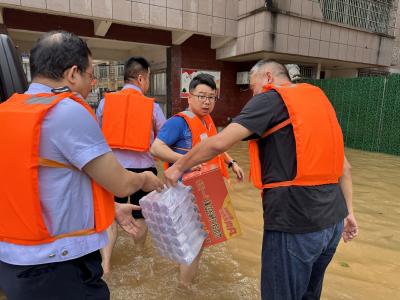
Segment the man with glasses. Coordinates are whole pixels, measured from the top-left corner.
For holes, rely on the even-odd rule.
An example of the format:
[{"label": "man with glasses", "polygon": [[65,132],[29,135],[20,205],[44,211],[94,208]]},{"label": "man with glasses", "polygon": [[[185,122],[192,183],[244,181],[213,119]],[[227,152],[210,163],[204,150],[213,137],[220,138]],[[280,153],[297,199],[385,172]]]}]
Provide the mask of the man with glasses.
[{"label": "man with glasses", "polygon": [[[180,158],[202,140],[217,134],[215,126],[210,115],[214,108],[217,97],[217,89],[213,76],[202,73],[193,78],[189,85],[188,109],[168,119],[160,131],[151,148],[151,153],[155,156],[168,163],[172,164]],[[222,155],[215,155],[212,162],[218,165],[223,176],[228,177],[228,173],[225,164],[232,168],[232,170],[239,180],[243,180],[244,174],[238,163],[234,160],[226,153]],[[179,279],[181,284],[188,287],[192,282],[197,271],[201,252],[191,265],[180,265],[180,274]]]},{"label": "man with glasses", "polygon": [[261,292],[262,299],[279,300],[320,299],[325,271],[334,255],[341,236],[345,242],[350,241],[358,235],[358,229],[352,206],[352,183],[350,166],[345,157],[342,133],[333,108],[326,96],[319,88],[308,84],[292,84],[287,70],[282,64],[272,60],[261,60],[250,71],[250,85],[254,95],[231,124],[217,135],[205,140],[178,161],[164,173],[168,186],[174,185],[185,170],[227,150],[240,140],[250,140],[249,146],[252,180],[254,185],[262,191],[264,215],[264,229],[262,253]]},{"label": "man with glasses", "polygon": [[[96,112],[97,118],[107,141],[121,165],[129,171],[137,173],[145,172],[149,171],[157,175],[154,160],[149,151],[152,142],[166,119],[159,105],[151,98],[145,96],[149,89],[150,83],[150,66],[146,59],[142,57],[131,57],[125,62],[124,75],[125,86],[118,92],[105,94],[105,98],[101,100],[98,108]],[[104,272],[108,273],[111,268],[110,264],[112,251],[117,239],[117,224],[114,222],[108,231],[110,243],[102,250]],[[132,213],[140,230],[139,234],[134,237],[135,246],[139,249],[143,249],[147,234],[147,228],[141,211],[133,211]],[[141,189],[128,197],[115,197],[115,201],[119,203],[127,203],[129,198],[131,204],[139,205],[139,200],[148,193]]]},{"label": "man with glasses", "polygon": [[139,232],[131,211],[136,207],[130,204],[114,204],[113,194],[122,198],[141,189],[148,191],[162,189],[162,182],[151,172],[138,174],[126,171],[118,162],[108,145],[96,121],[93,111],[84,100],[90,92],[93,82],[93,70],[91,52],[84,41],[74,34],[63,31],[45,33],[34,45],[30,54],[30,64],[32,82],[25,94],[16,94],[0,105],[0,138],[2,142],[0,149],[0,221],[0,289],[4,291],[8,299],[23,300],[56,299],[109,299],[110,294],[107,285],[101,278],[103,274],[100,251],[108,242],[106,230],[115,219],[128,233],[135,235]]}]

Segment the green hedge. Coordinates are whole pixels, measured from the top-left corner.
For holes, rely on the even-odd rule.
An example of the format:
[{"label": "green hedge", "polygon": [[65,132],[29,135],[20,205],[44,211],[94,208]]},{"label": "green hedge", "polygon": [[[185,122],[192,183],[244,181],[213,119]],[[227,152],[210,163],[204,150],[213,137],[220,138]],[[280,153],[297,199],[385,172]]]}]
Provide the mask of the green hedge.
[{"label": "green hedge", "polygon": [[400,155],[400,75],[391,75],[387,77],[373,77],[347,78],[316,80],[309,80],[308,82],[322,88],[334,106],[343,131],[346,146],[349,147],[369,151]]}]

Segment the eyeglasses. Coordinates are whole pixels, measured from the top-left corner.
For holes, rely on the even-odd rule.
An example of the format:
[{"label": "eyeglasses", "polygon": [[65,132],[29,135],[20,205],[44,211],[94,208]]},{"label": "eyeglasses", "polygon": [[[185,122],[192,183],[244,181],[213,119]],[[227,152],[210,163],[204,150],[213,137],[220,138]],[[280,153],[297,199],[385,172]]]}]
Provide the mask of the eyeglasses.
[{"label": "eyeglasses", "polygon": [[217,97],[215,96],[198,95],[197,95],[190,93],[192,95],[196,97],[197,97],[198,101],[202,102],[203,103],[207,100],[212,103],[215,103],[217,101]]},{"label": "eyeglasses", "polygon": [[[88,74],[89,76],[89,78],[91,82],[91,84],[95,84],[97,80],[97,77],[92,73],[85,71],[83,71],[83,72]],[[63,71],[63,72],[68,69],[73,67],[76,65],[71,65],[73,66],[66,67]]]},{"label": "eyeglasses", "polygon": [[85,74],[86,72],[89,76],[90,80],[92,84],[95,84],[97,80],[97,77],[92,73],[85,71]]}]

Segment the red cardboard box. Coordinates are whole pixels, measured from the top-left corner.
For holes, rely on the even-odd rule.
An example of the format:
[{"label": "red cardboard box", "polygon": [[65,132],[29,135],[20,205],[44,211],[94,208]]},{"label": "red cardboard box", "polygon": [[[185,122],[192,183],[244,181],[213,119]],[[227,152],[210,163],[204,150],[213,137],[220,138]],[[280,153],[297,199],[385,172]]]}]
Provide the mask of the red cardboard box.
[{"label": "red cardboard box", "polygon": [[183,183],[186,185],[190,185],[192,188],[205,230],[208,232],[208,236],[204,243],[205,247],[219,243],[240,235],[241,233],[240,227],[229,195],[222,175],[216,166],[204,166],[201,171],[194,171],[183,176]]}]

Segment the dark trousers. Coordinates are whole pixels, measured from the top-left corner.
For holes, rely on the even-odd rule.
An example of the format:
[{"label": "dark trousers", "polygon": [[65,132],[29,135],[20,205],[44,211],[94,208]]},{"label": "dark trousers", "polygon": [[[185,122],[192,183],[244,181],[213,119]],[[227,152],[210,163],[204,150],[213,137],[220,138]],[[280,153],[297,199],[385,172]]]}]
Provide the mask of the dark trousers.
[{"label": "dark trousers", "polygon": [[343,220],[337,224],[321,231],[303,234],[293,234],[282,232],[264,230],[262,256],[261,289],[262,300],[309,300],[320,299],[325,271],[335,253],[338,244],[340,240],[343,229]]},{"label": "dark trousers", "polygon": [[73,260],[63,262],[26,266],[20,266],[8,264],[0,261],[0,289],[3,290],[8,300],[84,300],[88,299],[99,300],[106,300],[110,299],[110,294],[107,285],[101,278],[103,274],[103,270],[101,266],[101,256],[99,250],[81,257]]},{"label": "dark trousers", "polygon": [[[142,190],[138,190],[138,191],[128,197],[124,197],[122,198],[118,197],[114,197],[115,202],[122,203],[128,203],[128,199],[130,203],[135,205],[139,205],[139,200],[143,197],[150,193]],[[146,171],[150,171],[154,173],[153,174],[157,175],[157,170],[154,166],[149,168],[144,168],[140,169],[134,168],[127,168],[127,170],[133,172],[137,173],[141,173]],[[143,217],[141,210],[137,211],[133,210],[132,213],[133,218],[138,219],[144,219],[144,215]]]}]

